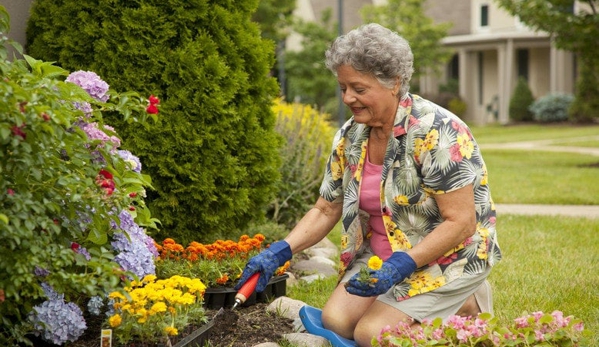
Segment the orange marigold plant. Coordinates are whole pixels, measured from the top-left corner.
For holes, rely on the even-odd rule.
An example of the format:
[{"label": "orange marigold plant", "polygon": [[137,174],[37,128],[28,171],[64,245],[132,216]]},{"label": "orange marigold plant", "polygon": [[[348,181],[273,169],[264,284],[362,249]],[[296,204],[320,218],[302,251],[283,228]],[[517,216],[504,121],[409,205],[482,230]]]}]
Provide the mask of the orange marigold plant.
[{"label": "orange marigold plant", "polygon": [[[159,278],[167,278],[174,275],[178,275],[202,279],[209,287],[224,286],[232,286],[241,274],[243,269],[249,258],[259,253],[264,247],[265,235],[257,234],[252,237],[243,234],[237,242],[230,240],[218,240],[210,244],[203,244],[194,240],[185,247],[171,238],[167,238],[160,243],[154,242],[159,254],[155,262],[156,268],[156,273]],[[289,261],[277,270],[276,275],[282,275],[289,266]]]}]

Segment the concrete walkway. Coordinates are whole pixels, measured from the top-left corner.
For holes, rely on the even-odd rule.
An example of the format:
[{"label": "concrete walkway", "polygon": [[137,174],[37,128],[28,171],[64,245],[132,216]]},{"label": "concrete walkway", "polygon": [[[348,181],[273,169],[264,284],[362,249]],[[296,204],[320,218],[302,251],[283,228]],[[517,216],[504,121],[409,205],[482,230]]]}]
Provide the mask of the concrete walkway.
[{"label": "concrete walkway", "polygon": [[599,206],[597,205],[589,206],[591,205],[536,205],[514,204],[496,204],[497,215],[509,214],[528,215],[539,215],[554,216],[561,215],[571,217],[594,218],[599,218]]}]

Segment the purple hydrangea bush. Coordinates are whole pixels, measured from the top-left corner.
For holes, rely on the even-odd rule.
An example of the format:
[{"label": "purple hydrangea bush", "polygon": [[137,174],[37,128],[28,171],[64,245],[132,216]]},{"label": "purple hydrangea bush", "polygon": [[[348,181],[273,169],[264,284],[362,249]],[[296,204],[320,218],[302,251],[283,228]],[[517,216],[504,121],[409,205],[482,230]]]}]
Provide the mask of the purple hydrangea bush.
[{"label": "purple hydrangea bush", "polygon": [[[118,216],[108,222],[111,230],[107,235],[110,243],[114,268],[124,271],[127,280],[131,280],[155,273],[154,259],[158,254],[153,241],[144,228],[137,223],[134,216],[137,208],[146,208],[141,198],[145,196],[144,180],[141,174],[142,165],[138,157],[126,150],[119,150],[121,141],[114,129],[108,125],[94,121],[92,116],[93,104],[85,102],[72,102],[74,109],[84,112],[84,116],[80,116],[72,124],[80,129],[86,134],[88,141],[97,145],[84,145],[91,152],[92,164],[106,167],[113,163],[112,169],[103,168],[95,179],[95,183],[100,186],[98,198],[106,202],[105,211],[107,216]],[[42,282],[41,286],[46,299],[32,308],[27,317],[33,328],[33,334],[57,345],[76,341],[87,328],[82,309],[75,302],[70,302],[64,293],[58,292],[48,283]],[[104,243],[101,234],[96,233],[98,208],[82,204],[72,206],[78,209],[70,220],[63,214],[61,225],[72,230],[83,230],[89,233],[88,237],[74,240],[67,245],[75,255],[81,255],[76,261],[77,265],[85,267],[88,262],[106,261],[106,257],[95,258],[91,250]],[[85,71],[77,71],[68,76],[64,82],[76,84],[85,90],[96,102],[103,103],[109,100],[109,85],[93,72]],[[106,295],[92,295],[87,302],[86,309],[90,314],[100,315],[105,306]],[[36,265],[32,272],[41,281],[45,281],[53,276],[52,272],[45,267]],[[115,176],[120,178],[120,182],[140,181],[131,187],[121,182],[121,187],[116,183]],[[104,294],[117,288],[104,288]],[[68,198],[60,203],[68,205]],[[119,286],[127,285],[126,279]]]}]

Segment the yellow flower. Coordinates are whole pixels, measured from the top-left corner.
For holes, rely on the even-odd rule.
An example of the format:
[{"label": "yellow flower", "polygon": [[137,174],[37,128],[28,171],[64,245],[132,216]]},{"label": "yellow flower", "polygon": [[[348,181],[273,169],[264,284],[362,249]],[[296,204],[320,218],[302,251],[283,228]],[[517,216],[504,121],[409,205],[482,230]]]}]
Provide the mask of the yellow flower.
[{"label": "yellow flower", "polygon": [[373,270],[379,270],[382,266],[383,262],[381,258],[375,255],[371,257],[370,257],[367,264],[368,267]]},{"label": "yellow flower", "polygon": [[120,315],[119,314],[115,314],[109,318],[109,322],[110,326],[114,328],[120,326],[122,319]]},{"label": "yellow flower", "polygon": [[162,312],[166,312],[167,308],[166,304],[163,302],[155,302],[150,309],[150,313],[151,315]]},{"label": "yellow flower", "polygon": [[165,326],[165,331],[169,336],[173,336],[178,335],[178,329],[172,326],[167,326],[166,328]]},{"label": "yellow flower", "polygon": [[472,154],[474,150],[474,145],[467,134],[461,134],[457,136],[457,142],[459,145],[459,151],[462,156],[468,159],[470,159]]}]

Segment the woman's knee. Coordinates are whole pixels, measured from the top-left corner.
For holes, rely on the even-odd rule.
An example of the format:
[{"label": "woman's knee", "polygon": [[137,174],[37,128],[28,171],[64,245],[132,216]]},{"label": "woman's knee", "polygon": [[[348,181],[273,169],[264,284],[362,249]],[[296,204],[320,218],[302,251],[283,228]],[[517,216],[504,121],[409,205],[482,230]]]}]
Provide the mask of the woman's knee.
[{"label": "woman's knee", "polygon": [[354,339],[358,345],[362,347],[371,346],[372,338],[378,338],[382,329],[383,329],[385,325],[381,324],[381,321],[376,321],[365,319],[361,319],[356,326],[354,330]]},{"label": "woman's knee", "polygon": [[323,326],[327,329],[332,331],[346,338],[351,339],[353,338],[353,334],[355,323],[350,320],[347,315],[344,315],[340,310],[336,310],[325,306],[322,312],[322,320]]}]

